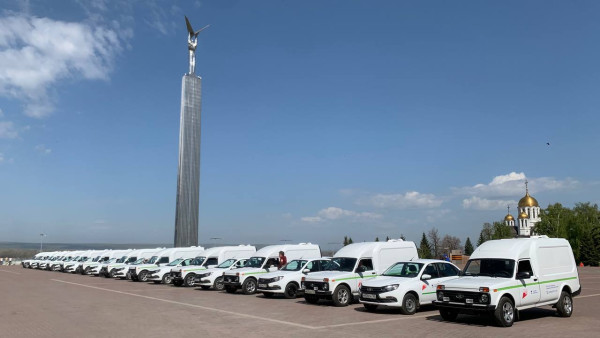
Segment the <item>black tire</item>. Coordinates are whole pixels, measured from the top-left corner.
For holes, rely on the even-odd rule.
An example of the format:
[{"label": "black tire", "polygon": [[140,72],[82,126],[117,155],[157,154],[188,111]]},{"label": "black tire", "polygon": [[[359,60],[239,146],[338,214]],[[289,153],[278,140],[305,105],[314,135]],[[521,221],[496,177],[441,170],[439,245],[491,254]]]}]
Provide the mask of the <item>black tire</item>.
[{"label": "black tire", "polygon": [[189,273],[184,279],[184,286],[189,287],[193,287],[195,284],[195,274],[193,273]]},{"label": "black tire", "polygon": [[246,279],[242,285],[242,290],[244,294],[248,295],[256,293],[257,286],[257,282],[256,281],[254,278],[246,278]]},{"label": "black tire", "polygon": [[88,268],[85,268],[84,272],[81,274],[85,275],[88,275],[90,270],[90,267],[86,267]]},{"label": "black tire", "polygon": [[163,284],[171,284],[172,280],[172,279],[170,275],[171,274],[164,274],[161,280]]},{"label": "black tire", "polygon": [[319,300],[319,297],[315,295],[305,295],[304,298],[307,303],[312,304],[317,304]]},{"label": "black tire", "polygon": [[333,302],[336,307],[344,307],[350,305],[352,300],[353,295],[348,287],[344,285],[339,285],[334,291],[332,295]]},{"label": "black tire", "polygon": [[288,283],[284,291],[284,297],[288,299],[295,299],[297,296],[298,290],[298,286],[294,283]]},{"label": "black tire", "polygon": [[569,317],[572,315],[573,311],[573,302],[571,294],[566,291],[562,291],[559,300],[556,305],[557,312],[560,317]]},{"label": "black tire", "polygon": [[407,293],[404,297],[402,302],[401,313],[405,315],[411,315],[415,314],[418,306],[418,301],[416,297],[411,293]]},{"label": "black tire", "polygon": [[368,304],[364,303],[363,305],[365,309],[369,312],[373,312],[377,310],[378,306],[379,305],[373,304]]},{"label": "black tire", "polygon": [[494,318],[497,325],[501,327],[509,327],[513,325],[515,317],[515,309],[513,303],[508,297],[504,296],[500,300],[496,309],[494,313]]},{"label": "black tire", "polygon": [[272,298],[274,295],[274,293],[268,292],[263,292],[264,297],[268,298]]},{"label": "black tire", "polygon": [[225,286],[225,290],[227,293],[231,293],[232,294],[236,292],[238,290],[235,287],[231,286]]},{"label": "black tire", "polygon": [[445,320],[448,321],[455,321],[459,313],[457,310],[440,308],[442,309],[439,309],[440,316]]},{"label": "black tire", "polygon": [[116,276],[115,277],[116,272],[115,269],[111,269],[111,271],[109,273],[109,277],[111,278],[115,278]]},{"label": "black tire", "polygon": [[223,283],[223,277],[217,277],[214,282],[213,286],[215,290],[222,291],[224,288],[225,287]]},{"label": "black tire", "polygon": [[212,286],[206,285],[201,285],[201,288],[204,290],[209,290],[211,287]]},{"label": "black tire", "polygon": [[183,285],[183,281],[181,280],[173,280],[173,285],[177,286],[179,287]]}]

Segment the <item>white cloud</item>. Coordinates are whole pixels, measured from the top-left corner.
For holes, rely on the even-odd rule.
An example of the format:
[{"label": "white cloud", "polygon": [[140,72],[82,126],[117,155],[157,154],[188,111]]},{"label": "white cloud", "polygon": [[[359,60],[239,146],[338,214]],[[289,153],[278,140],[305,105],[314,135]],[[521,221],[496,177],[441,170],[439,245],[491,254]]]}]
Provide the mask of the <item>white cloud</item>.
[{"label": "white cloud", "polygon": [[314,223],[329,220],[338,220],[342,219],[349,220],[354,220],[377,219],[382,218],[382,215],[376,213],[366,212],[359,212],[343,209],[336,207],[329,207],[319,211],[316,216],[312,216],[302,217],[301,220],[305,222]]},{"label": "white cloud", "polygon": [[5,116],[4,115],[4,114],[2,109],[0,109],[0,118]]},{"label": "white cloud", "polygon": [[7,121],[0,121],[0,138],[7,139],[13,139],[18,137],[18,132],[15,128],[13,122]]},{"label": "white cloud", "polygon": [[511,173],[494,177],[490,183],[486,184],[477,184],[473,186],[453,189],[456,193],[491,198],[519,196],[524,195],[525,189],[524,181],[529,180],[529,189],[530,193],[553,190],[562,190],[572,188],[579,183],[570,177],[563,180],[559,180],[551,177],[529,178],[522,172],[521,173],[511,172]]},{"label": "white cloud", "polygon": [[358,201],[357,203],[361,205],[370,205],[381,208],[395,208],[400,209],[423,208],[433,208],[438,207],[444,202],[433,194],[425,194],[413,191],[402,194],[377,194]]},{"label": "white cloud", "polygon": [[48,148],[43,144],[42,144],[35,146],[35,150],[42,154],[44,154],[46,155],[51,153],[52,151],[52,149]]},{"label": "white cloud", "polygon": [[15,98],[23,102],[25,115],[38,118],[49,115],[53,110],[53,104],[49,90],[61,79],[79,78],[88,79],[107,79],[115,57],[122,49],[122,36],[129,37],[131,34],[119,35],[115,29],[100,25],[93,26],[83,23],[61,21],[17,14],[0,18],[0,95]]},{"label": "white cloud", "polygon": [[464,209],[487,210],[496,210],[505,209],[509,205],[516,205],[518,201],[510,200],[494,200],[473,196],[463,200],[462,205]]}]

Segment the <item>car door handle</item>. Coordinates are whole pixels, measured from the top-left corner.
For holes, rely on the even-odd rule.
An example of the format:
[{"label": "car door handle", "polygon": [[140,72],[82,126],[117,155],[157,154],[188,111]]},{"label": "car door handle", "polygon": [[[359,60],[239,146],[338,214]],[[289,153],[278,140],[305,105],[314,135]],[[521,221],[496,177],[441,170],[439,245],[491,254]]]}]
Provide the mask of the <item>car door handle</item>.
[{"label": "car door handle", "polygon": [[538,279],[539,278],[535,277],[534,276],[533,281],[538,281]]}]

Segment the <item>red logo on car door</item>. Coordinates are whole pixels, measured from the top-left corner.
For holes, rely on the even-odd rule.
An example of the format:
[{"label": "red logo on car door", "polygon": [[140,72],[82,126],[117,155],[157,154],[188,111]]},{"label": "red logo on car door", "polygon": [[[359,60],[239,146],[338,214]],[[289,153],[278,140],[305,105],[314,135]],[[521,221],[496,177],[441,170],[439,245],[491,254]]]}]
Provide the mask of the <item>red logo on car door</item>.
[{"label": "red logo on car door", "polygon": [[527,295],[527,291],[523,291],[522,298],[525,298]]},{"label": "red logo on car door", "polygon": [[427,285],[425,284],[422,285],[422,290],[425,290],[427,287]]}]

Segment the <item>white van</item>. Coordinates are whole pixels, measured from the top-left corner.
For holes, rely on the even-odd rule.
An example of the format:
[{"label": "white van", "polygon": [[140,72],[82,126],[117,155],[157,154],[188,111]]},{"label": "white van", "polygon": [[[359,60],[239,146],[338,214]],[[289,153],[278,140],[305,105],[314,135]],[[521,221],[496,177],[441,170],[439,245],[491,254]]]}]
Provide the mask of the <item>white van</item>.
[{"label": "white van", "polygon": [[122,275],[121,278],[125,278],[125,276],[128,271],[128,265],[132,264],[138,260],[138,254],[144,251],[141,250],[148,250],[146,249],[134,249],[127,254],[118,261],[111,263],[106,266],[106,271],[109,277],[113,278],[117,277],[116,274],[120,271],[122,271]]},{"label": "white van", "polygon": [[81,274],[87,275],[88,274],[97,266],[106,260],[110,259],[109,258],[110,252],[113,250],[105,250],[100,252],[97,256],[92,258],[92,259],[87,261],[82,264]]},{"label": "white van", "polygon": [[262,275],[258,279],[258,285],[257,292],[262,292],[265,297],[271,297],[276,294],[281,294],[286,298],[291,299],[296,298],[299,293],[303,293],[300,287],[302,277],[309,273],[323,271],[329,263],[330,258],[318,258],[314,259],[300,259],[290,261],[279,270]]},{"label": "white van", "polygon": [[93,275],[97,275],[107,277],[109,276],[107,267],[111,264],[122,260],[126,255],[132,251],[132,249],[128,249],[126,250],[112,250],[108,253],[107,258],[102,262],[96,266],[91,269],[90,270],[89,274]]},{"label": "white van", "polygon": [[181,249],[187,249],[178,252],[174,259],[166,265],[159,268],[151,269],[148,270],[148,275],[147,277],[148,281],[152,281],[157,284],[163,283],[164,284],[168,284],[172,283],[172,277],[171,270],[175,268],[179,268],[183,266],[189,266],[195,262],[199,262],[199,260],[193,260],[197,257],[202,257],[204,253],[204,249],[201,247],[191,247],[189,248],[178,248]]},{"label": "white van", "polygon": [[234,293],[241,288],[244,294],[253,294],[257,291],[258,277],[261,275],[278,270],[279,256],[279,252],[283,251],[288,261],[299,259],[304,259],[321,258],[321,253],[319,245],[308,243],[299,243],[301,244],[279,245],[275,245],[267,246],[257,251],[254,256],[247,260],[243,268],[227,271],[223,273],[223,281],[225,289],[228,293]]},{"label": "white van", "polygon": [[223,275],[225,271],[229,270],[242,268],[254,252],[252,254],[248,253],[239,257],[225,260],[224,262],[213,268],[209,268],[196,274],[195,284],[200,285],[202,289],[208,289],[213,288],[218,291],[222,291],[224,288],[223,279]]},{"label": "white van", "polygon": [[39,260],[47,254],[46,252],[40,252],[30,259],[24,260],[21,263],[23,268],[32,268],[31,264],[35,261],[37,261]]},{"label": "white van", "polygon": [[64,272],[64,265],[72,261],[79,259],[81,253],[85,252],[83,251],[72,251],[67,254],[63,256],[64,257],[57,262],[54,262],[51,267],[51,270]]},{"label": "white van", "polygon": [[81,273],[83,263],[84,263],[89,260],[96,256],[101,252],[99,251],[90,250],[83,252],[78,259],[69,262],[64,265],[64,272],[79,273]]},{"label": "white van", "polygon": [[134,278],[131,274],[132,270],[135,271],[135,266],[146,264],[149,262],[152,257],[156,255],[156,253],[161,251],[166,248],[160,248],[146,249],[140,249],[137,253],[137,260],[118,269],[115,269],[114,277],[123,278],[130,280]]},{"label": "white van", "polygon": [[419,258],[414,242],[393,239],[386,242],[368,242],[351,244],[339,249],[323,272],[309,273],[303,280],[301,286],[305,293],[304,297],[307,303],[315,304],[321,299],[332,299],[335,306],[347,306],[353,301],[354,296],[358,296],[360,286],[365,279],[373,278],[385,271],[391,265],[399,261],[408,261]]},{"label": "white van", "polygon": [[395,263],[379,276],[371,279],[365,280],[360,288],[360,301],[367,311],[375,311],[379,306],[387,308],[399,308],[403,314],[410,315],[414,314],[421,305],[430,304],[436,299],[436,289],[437,285],[459,277],[460,269],[450,262],[430,259],[417,259],[409,261],[403,261]]},{"label": "white van", "polygon": [[57,251],[59,252],[54,252],[52,253],[42,261],[38,264],[38,269],[49,270],[51,269],[51,265],[56,261],[60,259],[66,252],[62,251]]},{"label": "white van", "polygon": [[207,249],[198,257],[190,262],[190,266],[184,266],[172,268],[171,272],[172,282],[175,286],[194,286],[195,284],[196,276],[200,271],[215,267],[229,259],[246,256],[255,253],[257,249],[253,246],[247,245],[240,245],[238,246],[231,246],[215,247]]},{"label": "white van", "polygon": [[197,254],[204,251],[204,247],[180,247],[176,248],[168,248],[156,253],[150,259],[147,263],[130,267],[130,275],[132,276],[132,280],[144,282],[148,281],[148,276],[150,275],[150,271],[160,270],[159,268],[165,266],[179,258],[185,257],[189,258],[191,254]]},{"label": "white van", "polygon": [[507,327],[512,325],[519,310],[546,305],[553,305],[561,317],[570,317],[573,311],[573,297],[582,292],[576,264],[570,244],[566,239],[543,236],[533,236],[528,238],[494,240],[485,242],[474,251],[466,265],[460,278],[438,285],[437,290],[437,300],[433,302],[438,308],[443,319],[452,321],[462,312],[487,312],[493,315],[498,326]]}]

